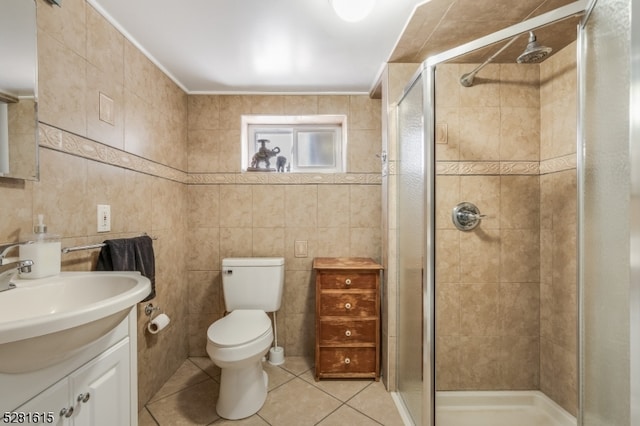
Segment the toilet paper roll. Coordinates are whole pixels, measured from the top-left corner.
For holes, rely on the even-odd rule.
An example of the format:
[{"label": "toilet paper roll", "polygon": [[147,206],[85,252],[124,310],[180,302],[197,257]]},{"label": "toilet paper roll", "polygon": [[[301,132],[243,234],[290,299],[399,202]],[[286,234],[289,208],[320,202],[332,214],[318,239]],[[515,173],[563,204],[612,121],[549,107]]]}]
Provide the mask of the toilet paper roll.
[{"label": "toilet paper roll", "polygon": [[157,316],[151,321],[150,321],[147,327],[148,331],[152,334],[156,334],[166,327],[170,322],[170,318],[165,314],[161,314]]}]

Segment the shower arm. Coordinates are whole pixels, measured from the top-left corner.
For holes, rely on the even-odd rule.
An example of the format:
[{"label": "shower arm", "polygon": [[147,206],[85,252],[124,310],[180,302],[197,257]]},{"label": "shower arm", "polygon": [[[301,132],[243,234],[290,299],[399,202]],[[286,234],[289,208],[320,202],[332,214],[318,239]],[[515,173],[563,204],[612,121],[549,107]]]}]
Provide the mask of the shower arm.
[{"label": "shower arm", "polygon": [[516,41],[516,40],[521,34],[515,36],[507,43],[491,56],[473,70],[470,72],[465,74],[460,78],[460,82],[464,87],[468,87],[472,86],[475,75],[484,67],[494,59],[512,44]]}]

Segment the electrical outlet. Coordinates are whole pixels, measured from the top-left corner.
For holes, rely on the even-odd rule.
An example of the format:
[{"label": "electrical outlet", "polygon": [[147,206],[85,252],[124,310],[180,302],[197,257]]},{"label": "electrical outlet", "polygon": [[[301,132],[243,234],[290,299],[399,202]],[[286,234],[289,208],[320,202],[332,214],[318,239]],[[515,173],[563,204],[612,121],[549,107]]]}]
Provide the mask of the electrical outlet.
[{"label": "electrical outlet", "polygon": [[309,256],[308,255],[308,242],[305,240],[298,240],[294,242],[294,256],[297,257],[301,258]]},{"label": "electrical outlet", "polygon": [[111,229],[111,216],[110,205],[97,205],[97,232],[109,232]]}]

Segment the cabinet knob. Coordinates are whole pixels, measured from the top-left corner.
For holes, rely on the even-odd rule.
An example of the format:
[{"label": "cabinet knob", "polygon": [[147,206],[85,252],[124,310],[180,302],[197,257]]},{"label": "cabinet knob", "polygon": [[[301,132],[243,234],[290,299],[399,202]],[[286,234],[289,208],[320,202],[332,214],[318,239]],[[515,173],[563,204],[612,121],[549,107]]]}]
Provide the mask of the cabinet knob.
[{"label": "cabinet knob", "polygon": [[345,283],[347,286],[351,285],[352,282],[351,279],[347,278],[345,281]]},{"label": "cabinet knob", "polygon": [[351,309],[352,306],[351,303],[347,303],[349,302],[345,303],[344,307],[348,310]]},{"label": "cabinet knob", "polygon": [[66,408],[62,408],[59,414],[61,418],[63,416],[67,418],[71,417],[73,415],[74,409],[71,405],[70,407]]},{"label": "cabinet knob", "polygon": [[344,363],[346,364],[350,364],[351,361],[350,358],[349,359],[348,357],[344,359]]},{"label": "cabinet knob", "polygon": [[90,397],[90,393],[88,392],[84,393],[82,393],[78,395],[77,400],[79,402],[85,403],[89,401]]},{"label": "cabinet knob", "polygon": [[345,336],[350,337],[352,333],[351,332],[350,330],[346,330],[345,335]]}]

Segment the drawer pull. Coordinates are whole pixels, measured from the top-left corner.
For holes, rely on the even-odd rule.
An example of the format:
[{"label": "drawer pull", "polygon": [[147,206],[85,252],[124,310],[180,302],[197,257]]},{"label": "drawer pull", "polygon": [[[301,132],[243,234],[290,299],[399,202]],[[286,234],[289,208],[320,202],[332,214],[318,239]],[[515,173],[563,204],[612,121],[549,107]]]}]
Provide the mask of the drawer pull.
[{"label": "drawer pull", "polygon": [[350,286],[352,282],[351,279],[347,278],[345,281],[345,284],[349,286],[349,284]]},{"label": "drawer pull", "polygon": [[345,358],[344,361],[344,363],[348,365],[348,364],[352,363],[351,362],[350,358]]},{"label": "drawer pull", "polygon": [[89,401],[90,397],[90,393],[88,392],[84,393],[82,393],[78,395],[77,400],[79,402],[85,403]]},{"label": "drawer pull", "polygon": [[74,411],[74,408],[71,406],[67,408],[62,408],[59,414],[60,417],[63,417],[68,418],[72,416]]},{"label": "drawer pull", "polygon": [[352,306],[351,303],[347,303],[349,302],[345,303],[344,307],[348,310],[351,309]]},{"label": "drawer pull", "polygon": [[352,333],[350,330],[346,330],[345,335],[345,336],[349,337],[353,334]]}]

